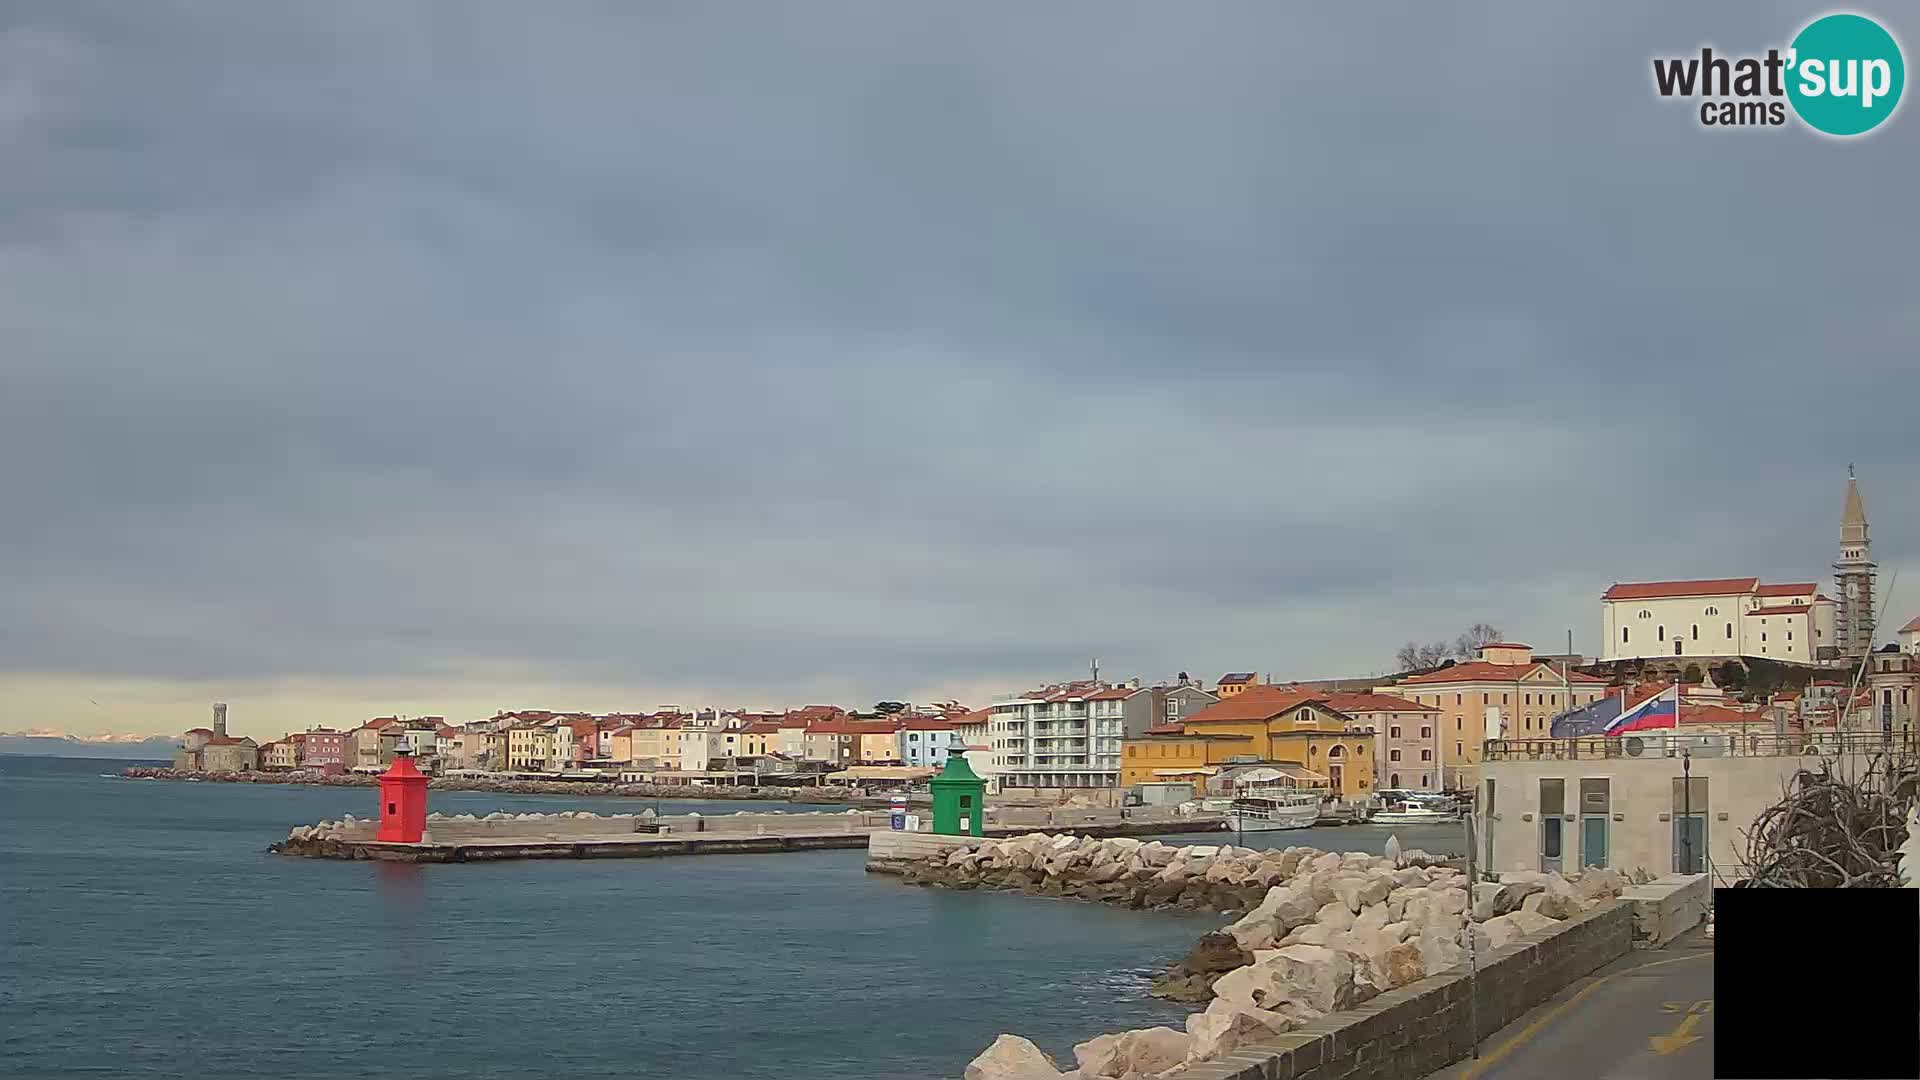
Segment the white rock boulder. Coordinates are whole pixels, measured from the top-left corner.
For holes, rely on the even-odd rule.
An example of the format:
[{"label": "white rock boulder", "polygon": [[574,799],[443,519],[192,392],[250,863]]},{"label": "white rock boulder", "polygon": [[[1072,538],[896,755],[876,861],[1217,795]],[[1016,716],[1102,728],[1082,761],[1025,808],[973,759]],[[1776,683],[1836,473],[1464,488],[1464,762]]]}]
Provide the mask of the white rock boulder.
[{"label": "white rock boulder", "polygon": [[1057,1080],[1063,1075],[1051,1059],[1029,1040],[1019,1036],[1003,1033],[985,1050],[967,1065],[963,1073],[964,1080]]}]

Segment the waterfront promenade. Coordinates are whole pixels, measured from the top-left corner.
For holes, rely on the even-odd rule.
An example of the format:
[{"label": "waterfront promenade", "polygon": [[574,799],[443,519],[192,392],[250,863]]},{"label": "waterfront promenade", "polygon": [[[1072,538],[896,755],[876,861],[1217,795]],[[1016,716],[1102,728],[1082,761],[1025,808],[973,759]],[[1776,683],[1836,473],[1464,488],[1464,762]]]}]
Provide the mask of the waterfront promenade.
[{"label": "waterfront promenade", "polygon": [[1567,1075],[1569,1062],[1580,1062],[1580,1074],[1604,1078],[1632,1077],[1636,1080],[1705,1080],[1714,1075],[1712,1047],[1714,982],[1713,943],[1697,928],[1662,948],[1636,950],[1570,985],[1483,1041],[1478,1059],[1469,1058],[1430,1075],[1429,1080],[1549,1080]]}]

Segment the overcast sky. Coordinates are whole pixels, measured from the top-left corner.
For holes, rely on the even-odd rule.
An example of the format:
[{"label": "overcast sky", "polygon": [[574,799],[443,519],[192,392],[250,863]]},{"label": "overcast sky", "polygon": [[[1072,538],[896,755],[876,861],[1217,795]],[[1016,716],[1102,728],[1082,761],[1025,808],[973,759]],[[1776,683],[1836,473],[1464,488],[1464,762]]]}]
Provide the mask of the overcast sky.
[{"label": "overcast sky", "polygon": [[1911,105],[1866,140],[1826,141],[1802,129],[1715,132],[1651,90],[1650,56],[1783,45],[1816,5],[1517,3],[1486,19],[1439,8],[1285,4],[147,4],[7,1],[0,26],[0,727],[180,731],[224,698],[247,734],[395,711],[479,715],[498,707],[609,708],[986,696],[1101,666],[1116,677],[1254,669],[1297,678],[1380,672],[1403,639],[1450,636],[1477,619],[1543,647],[1598,648],[1599,593],[1616,580],[1739,575],[1830,580],[1847,462],[1859,463],[1883,578],[1903,569],[1890,620],[1920,615],[1920,466],[1916,465],[1920,123]]}]

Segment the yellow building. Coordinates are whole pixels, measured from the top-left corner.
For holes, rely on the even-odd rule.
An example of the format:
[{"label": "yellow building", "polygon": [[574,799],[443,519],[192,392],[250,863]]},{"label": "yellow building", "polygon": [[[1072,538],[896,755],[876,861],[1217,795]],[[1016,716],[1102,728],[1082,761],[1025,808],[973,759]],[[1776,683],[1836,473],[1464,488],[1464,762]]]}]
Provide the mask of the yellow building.
[{"label": "yellow building", "polygon": [[630,736],[630,762],[640,762],[650,760],[657,763],[656,767],[667,770],[679,770],[682,756],[679,725],[669,727],[635,727]]},{"label": "yellow building", "polygon": [[1198,787],[1231,757],[1271,764],[1292,764],[1313,777],[1324,777],[1331,794],[1348,799],[1367,798],[1375,788],[1373,735],[1351,717],[1330,707],[1323,692],[1286,687],[1254,686],[1191,715],[1179,723],[1151,728],[1141,737],[1128,740],[1123,751],[1122,782],[1127,784],[1185,778],[1178,770],[1189,769]]},{"label": "yellow building", "polygon": [[290,738],[269,743],[262,748],[261,763],[263,767],[278,770],[290,770],[297,767],[298,747]]},{"label": "yellow building", "polygon": [[741,753],[746,756],[762,756],[775,751],[780,729],[777,722],[754,722],[748,724],[740,730],[742,745]]},{"label": "yellow building", "polygon": [[1485,739],[1548,738],[1553,717],[1572,708],[1590,704],[1607,692],[1607,680],[1533,660],[1531,646],[1496,642],[1481,648],[1479,658],[1378,688],[1379,693],[1391,694],[1438,710],[1440,752],[1448,789],[1470,788],[1477,784],[1471,772],[1479,763]]},{"label": "yellow building", "polygon": [[553,731],[530,724],[508,729],[508,767],[510,771],[540,771],[546,768],[553,755]]}]

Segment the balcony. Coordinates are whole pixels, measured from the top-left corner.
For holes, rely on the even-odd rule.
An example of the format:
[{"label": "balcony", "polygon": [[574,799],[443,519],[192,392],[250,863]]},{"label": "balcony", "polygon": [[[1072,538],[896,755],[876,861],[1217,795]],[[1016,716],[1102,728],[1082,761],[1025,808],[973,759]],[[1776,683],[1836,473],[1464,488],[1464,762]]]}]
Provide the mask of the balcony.
[{"label": "balcony", "polygon": [[1877,733],[1818,733],[1799,735],[1770,733],[1674,733],[1670,729],[1626,736],[1559,739],[1515,739],[1487,740],[1483,757],[1486,762],[1545,760],[1617,760],[1679,758],[1686,752],[1697,758],[1726,757],[1819,757],[1868,756],[1893,752],[1913,753],[1913,743],[1896,735],[1890,739]]}]

